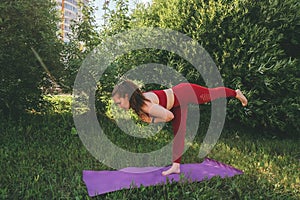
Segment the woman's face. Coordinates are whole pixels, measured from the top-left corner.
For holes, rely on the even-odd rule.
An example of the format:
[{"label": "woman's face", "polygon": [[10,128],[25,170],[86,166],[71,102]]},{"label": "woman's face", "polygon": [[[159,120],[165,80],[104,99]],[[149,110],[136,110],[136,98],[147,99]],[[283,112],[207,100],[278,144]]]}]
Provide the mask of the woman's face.
[{"label": "woman's face", "polygon": [[129,97],[128,99],[128,94],[125,94],[125,97],[120,97],[119,94],[115,94],[112,98],[115,104],[121,108],[127,110],[130,108]]}]

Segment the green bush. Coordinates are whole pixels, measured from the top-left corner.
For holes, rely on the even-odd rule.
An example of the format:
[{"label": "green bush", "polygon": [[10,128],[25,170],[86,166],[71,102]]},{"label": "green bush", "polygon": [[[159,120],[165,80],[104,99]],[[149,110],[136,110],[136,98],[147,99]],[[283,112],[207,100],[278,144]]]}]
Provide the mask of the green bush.
[{"label": "green bush", "polygon": [[48,78],[44,70],[33,53],[32,48],[36,51],[47,67],[53,73],[60,68],[59,62],[60,58],[61,44],[56,35],[57,27],[58,17],[54,2],[49,0],[45,1],[35,0],[28,1],[14,0],[2,0],[0,3],[0,63],[0,112],[7,116],[18,116],[27,109],[33,108],[39,105],[41,94],[40,88],[43,77]]},{"label": "green bush", "polygon": [[[253,1],[231,0],[205,1],[169,0],[165,1],[159,0],[154,0],[150,7],[141,7],[134,12],[133,26],[156,26],[176,30],[186,34],[195,39],[209,52],[219,69],[224,81],[225,86],[233,88],[239,88],[245,93],[249,100],[248,108],[242,109],[238,101],[229,101],[228,118],[253,127],[270,129],[276,132],[299,133],[300,127],[299,111],[300,107],[300,96],[299,83],[300,65],[299,60],[291,50],[299,48],[300,18],[299,12],[300,4],[297,0],[281,1]],[[196,76],[188,76],[190,70],[181,72],[192,82],[203,83],[201,79]],[[175,63],[182,62],[175,59]]]},{"label": "green bush", "polygon": [[[246,108],[242,108],[239,102],[235,100],[229,101],[227,118],[244,126],[249,126],[265,130],[269,130],[273,133],[295,134],[300,132],[299,121],[300,98],[299,81],[300,68],[299,55],[293,51],[299,49],[300,17],[300,4],[297,0],[279,1],[266,1],[220,0],[214,1],[200,0],[155,0],[148,7],[140,3],[133,12],[129,13],[127,0],[116,0],[117,10],[109,11],[106,19],[107,23],[100,33],[100,42],[108,36],[113,35],[132,28],[145,27],[158,27],[172,29],[185,34],[198,41],[209,53],[218,67],[224,82],[224,85],[233,89],[238,88],[242,90],[249,99],[249,104]],[[117,59],[105,72],[98,86],[97,99],[102,101],[97,102],[97,108],[104,114],[108,108],[107,103],[113,86],[123,74],[137,66],[148,63],[158,63],[172,66],[192,83],[205,84],[200,74],[195,71],[194,67],[178,56],[164,51],[157,51],[149,49],[133,51]],[[146,89],[153,89],[152,85]]]}]

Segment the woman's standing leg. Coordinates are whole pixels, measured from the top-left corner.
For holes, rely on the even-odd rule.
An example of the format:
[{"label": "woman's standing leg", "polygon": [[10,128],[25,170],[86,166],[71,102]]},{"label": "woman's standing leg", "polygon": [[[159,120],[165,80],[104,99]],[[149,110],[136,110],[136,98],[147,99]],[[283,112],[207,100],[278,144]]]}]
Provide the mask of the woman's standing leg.
[{"label": "woman's standing leg", "polygon": [[174,108],[172,111],[174,115],[174,118],[172,122],[173,131],[174,135],[173,148],[173,162],[180,163],[183,151],[184,151],[184,144],[186,132],[187,114],[188,109],[187,104],[186,106],[182,106]]},{"label": "woman's standing leg", "polygon": [[172,159],[173,161],[171,168],[166,171],[163,172],[163,175],[167,175],[175,173],[180,173],[180,164],[182,155],[184,151],[184,146],[186,131],[186,125],[188,106],[186,105],[182,106],[180,106],[176,107],[171,110],[172,111],[174,115],[174,119],[172,121],[173,132],[174,134]]}]

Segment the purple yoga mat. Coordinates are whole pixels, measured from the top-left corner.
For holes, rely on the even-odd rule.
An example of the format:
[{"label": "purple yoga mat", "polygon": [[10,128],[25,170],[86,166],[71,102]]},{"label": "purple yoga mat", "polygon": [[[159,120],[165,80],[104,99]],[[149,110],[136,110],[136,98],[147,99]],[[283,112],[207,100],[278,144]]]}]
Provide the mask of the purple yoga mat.
[{"label": "purple yoga mat", "polygon": [[242,171],[230,166],[208,158],[204,158],[206,159],[201,163],[189,164],[181,164],[181,174],[173,174],[166,177],[161,175],[161,172],[169,168],[170,167],[154,167],[138,168],[132,167],[123,169],[116,171],[97,171],[83,170],[83,179],[87,187],[88,193],[90,197],[107,193],[123,189],[128,189],[133,187],[148,186],[152,185],[163,184],[167,182],[167,180],[172,181],[178,182],[182,176],[185,176],[183,180],[187,180],[191,182],[197,182],[201,181],[205,179],[209,179],[215,176],[220,176],[221,178],[230,177],[243,173]]}]

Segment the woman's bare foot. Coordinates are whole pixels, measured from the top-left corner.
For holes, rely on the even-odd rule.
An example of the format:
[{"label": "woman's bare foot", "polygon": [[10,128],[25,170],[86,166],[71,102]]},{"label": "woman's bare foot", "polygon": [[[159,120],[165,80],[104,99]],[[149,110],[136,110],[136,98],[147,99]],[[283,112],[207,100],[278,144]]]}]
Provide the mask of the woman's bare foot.
[{"label": "woman's bare foot", "polygon": [[236,92],[236,98],[240,100],[243,106],[247,106],[248,102],[248,100],[247,99],[239,89],[237,89]]},{"label": "woman's bare foot", "polygon": [[173,163],[171,167],[172,168],[170,168],[167,170],[162,172],[162,175],[165,176],[172,174],[179,174],[180,172],[180,163]]}]

